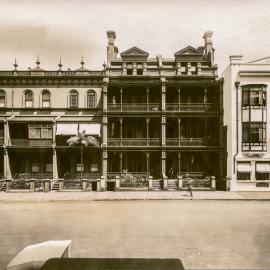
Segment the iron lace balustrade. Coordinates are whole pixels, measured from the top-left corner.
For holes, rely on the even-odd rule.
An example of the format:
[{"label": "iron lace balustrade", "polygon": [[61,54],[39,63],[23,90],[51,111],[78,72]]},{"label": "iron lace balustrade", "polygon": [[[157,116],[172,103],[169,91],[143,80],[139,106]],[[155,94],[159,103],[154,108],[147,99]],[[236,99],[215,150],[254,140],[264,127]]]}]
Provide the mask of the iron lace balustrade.
[{"label": "iron lace balustrade", "polygon": [[148,138],[150,139],[144,138],[108,138],[108,146],[156,146],[160,145],[160,139],[158,138]]},{"label": "iron lace balustrade", "polygon": [[206,140],[203,138],[180,138],[182,139],[176,138],[166,138],[166,145],[169,146],[203,146],[207,145]]},{"label": "iron lace balustrade", "polygon": [[16,179],[21,179],[21,180],[25,179],[29,180],[30,179],[40,180],[45,179],[51,179],[53,178],[53,174],[51,173],[24,173],[18,172],[17,174],[16,172],[13,178]]},{"label": "iron lace balustrade", "polygon": [[160,111],[160,107],[159,103],[148,103],[150,104],[144,103],[121,103],[123,104],[118,103],[116,104],[112,103],[108,103],[108,111],[111,112],[151,112],[155,112]]},{"label": "iron lace balustrade", "polygon": [[10,139],[9,142],[9,146],[27,146],[31,147],[36,146],[52,146],[52,139],[31,139],[23,138],[19,139],[15,138],[17,139]]},{"label": "iron lace balustrade", "polygon": [[199,112],[203,112],[214,109],[216,108],[210,103],[173,103],[167,103],[166,106],[166,110],[168,111],[185,112],[192,111]]}]

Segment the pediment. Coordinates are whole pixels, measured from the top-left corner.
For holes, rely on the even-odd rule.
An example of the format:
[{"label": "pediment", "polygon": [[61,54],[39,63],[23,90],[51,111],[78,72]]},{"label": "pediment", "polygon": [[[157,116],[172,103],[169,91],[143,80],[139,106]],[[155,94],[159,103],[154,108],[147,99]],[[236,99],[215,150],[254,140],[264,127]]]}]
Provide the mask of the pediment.
[{"label": "pediment", "polygon": [[175,56],[193,54],[200,54],[202,53],[201,50],[199,50],[191,46],[188,46],[179,51],[175,53]]},{"label": "pediment", "polygon": [[120,54],[122,58],[123,57],[137,57],[135,56],[142,57],[146,57],[146,59],[149,55],[150,54],[136,47],[133,47],[125,51]]}]

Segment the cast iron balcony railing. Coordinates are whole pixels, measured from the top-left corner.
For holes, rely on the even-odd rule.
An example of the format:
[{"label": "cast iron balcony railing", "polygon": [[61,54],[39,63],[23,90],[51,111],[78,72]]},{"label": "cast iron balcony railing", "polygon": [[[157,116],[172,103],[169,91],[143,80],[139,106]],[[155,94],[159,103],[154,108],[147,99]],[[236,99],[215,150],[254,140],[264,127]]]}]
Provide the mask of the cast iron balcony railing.
[{"label": "cast iron balcony railing", "polygon": [[173,103],[167,103],[166,106],[166,110],[169,111],[190,112],[189,111],[201,112],[204,112],[209,110],[213,110],[217,108],[210,103]]},{"label": "cast iron balcony railing", "polygon": [[9,142],[9,146],[17,146],[26,147],[30,147],[41,146],[39,147],[46,146],[52,146],[52,139],[28,139],[22,138],[24,139],[10,139]]},{"label": "cast iron balcony railing", "polygon": [[111,112],[153,112],[160,111],[160,107],[159,103],[148,103],[150,104],[144,103],[127,103],[117,104],[109,103],[108,106],[108,111]]},{"label": "cast iron balcony railing", "polygon": [[108,146],[156,146],[160,145],[160,139],[158,138],[120,138],[108,138]]},{"label": "cast iron balcony railing", "polygon": [[180,140],[177,138],[166,138],[166,145],[169,146],[202,146],[207,145],[206,140],[203,138],[181,138]]}]

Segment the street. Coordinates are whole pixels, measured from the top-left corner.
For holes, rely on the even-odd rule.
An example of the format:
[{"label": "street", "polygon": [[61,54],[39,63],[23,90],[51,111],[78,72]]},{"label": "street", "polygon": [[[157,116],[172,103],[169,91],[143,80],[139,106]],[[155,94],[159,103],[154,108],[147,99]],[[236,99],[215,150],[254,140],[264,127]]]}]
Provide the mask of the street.
[{"label": "street", "polygon": [[71,257],[116,258],[177,258],[181,259],[185,269],[238,269],[256,269],[269,268],[270,262],[269,252],[270,248],[270,202],[264,201],[104,201],[96,202],[87,202],[1,203],[0,208],[0,269],[3,269],[16,254],[27,245],[49,240],[57,240],[72,239]]}]

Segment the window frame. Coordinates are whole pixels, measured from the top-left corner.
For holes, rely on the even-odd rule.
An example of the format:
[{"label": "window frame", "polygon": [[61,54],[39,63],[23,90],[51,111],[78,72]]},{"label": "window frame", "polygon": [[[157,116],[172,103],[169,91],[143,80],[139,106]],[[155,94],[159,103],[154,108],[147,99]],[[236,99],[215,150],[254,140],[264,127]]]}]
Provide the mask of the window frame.
[{"label": "window frame", "polygon": [[[34,106],[34,94],[32,90],[26,90],[24,93],[24,106],[26,109],[30,109],[34,107],[33,104]],[[29,106],[27,105],[29,101],[29,104],[31,101],[31,105]],[[29,95],[27,94],[31,94],[31,98],[27,96]]]},{"label": "window frame", "polygon": [[[69,94],[69,108],[72,109],[78,109],[79,107],[79,94],[77,90],[74,89],[70,91]],[[75,98],[76,96],[76,105],[72,105],[72,101],[73,102],[75,101],[71,99],[74,97]]]},{"label": "window frame", "polygon": [[[50,91],[46,89],[45,91],[44,89],[41,95],[41,102],[42,108],[46,109],[51,108],[51,95]],[[44,99],[44,95],[45,95],[48,94],[48,99]],[[48,102],[48,106],[44,106],[44,102]]]},{"label": "window frame", "polygon": [[[0,109],[6,108],[6,94],[5,90],[1,89],[0,88]],[[1,101],[3,101],[3,103],[1,103]],[[3,104],[3,106],[1,106],[1,104]],[[2,99],[1,98],[2,96]]]},{"label": "window frame", "polygon": [[[97,107],[97,96],[96,91],[95,91],[91,89],[92,90],[89,90],[87,91],[86,100],[87,98],[86,103],[87,109],[96,109]],[[90,97],[93,97],[92,104],[90,104]]]}]

